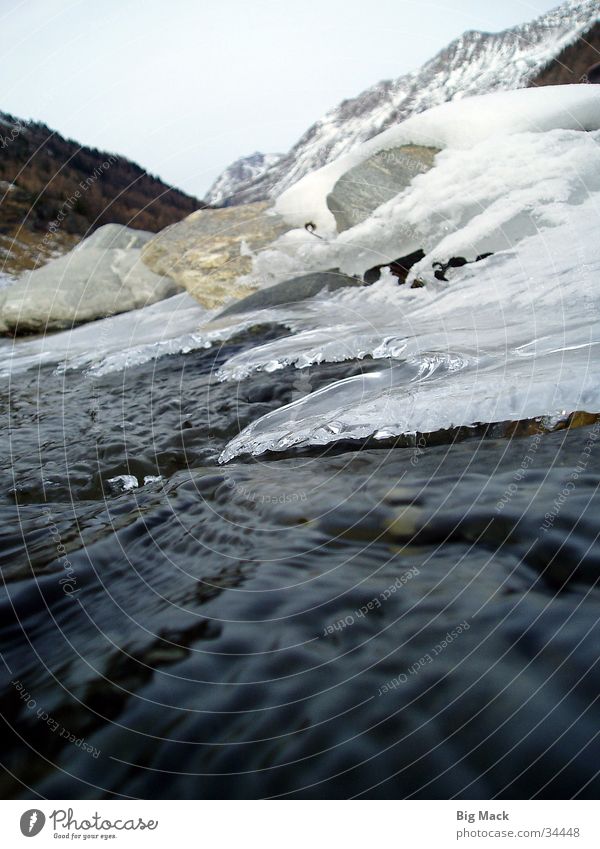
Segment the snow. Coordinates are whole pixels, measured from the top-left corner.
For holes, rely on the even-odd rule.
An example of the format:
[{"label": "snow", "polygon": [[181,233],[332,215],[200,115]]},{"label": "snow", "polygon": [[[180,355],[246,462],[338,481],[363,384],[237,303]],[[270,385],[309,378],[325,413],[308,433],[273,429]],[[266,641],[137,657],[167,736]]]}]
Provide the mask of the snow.
[{"label": "snow", "polygon": [[138,365],[160,356],[188,351],[206,344],[205,337],[197,337],[197,331],[210,314],[186,293],[168,298],[153,305],[83,325],[67,331],[48,335],[42,338],[5,341],[0,344],[0,377],[5,379],[20,372],[53,364],[59,372],[68,369],[84,369],[93,376]]},{"label": "snow", "polygon": [[[596,130],[600,128],[600,87],[582,84],[525,89],[467,98],[444,104],[414,116],[371,139],[353,151],[305,177],[281,195],[276,202],[275,209],[289,224],[300,227],[312,221],[320,235],[332,235],[336,231],[335,220],[327,205],[327,196],[342,175],[379,152],[409,144],[456,150],[471,150],[492,137],[529,133],[541,133],[551,130]],[[413,182],[421,180],[424,175],[418,175]]]},{"label": "snow", "polygon": [[[107,480],[106,482],[110,491],[114,494],[121,494],[126,492],[130,492],[140,487],[139,479],[136,476],[128,474],[116,476]],[[153,483],[157,483],[163,481],[162,475],[146,475],[143,479],[143,485],[145,486]]]},{"label": "snow", "polygon": [[431,276],[432,263],[459,256],[472,260],[482,253],[493,252],[514,246],[524,237],[569,221],[573,207],[600,190],[600,133],[584,133],[566,130],[554,130],[546,133],[528,133],[489,139],[468,150],[448,150],[438,154],[436,167],[418,178],[408,190],[382,206],[366,221],[340,235],[336,243],[337,265],[346,272],[363,274],[369,268],[422,248],[427,255],[412,271],[410,278]]},{"label": "snow", "polygon": [[460,256],[472,261],[480,254],[510,248],[526,236],[568,222],[573,208],[600,189],[600,133],[558,129],[540,133],[530,132],[497,136],[483,140],[469,149],[449,148],[439,153],[431,170],[416,177],[406,190],[378,208],[369,218],[336,236],[320,240],[303,229],[288,232],[255,257],[249,280],[262,287],[309,271],[336,268],[349,275],[362,275],[369,269],[423,248],[426,257],[413,268],[409,277],[432,278],[432,263]]},{"label": "snow", "polygon": [[211,186],[204,199],[205,203],[218,206],[225,203],[234,197],[241,186],[251,183],[277,164],[283,155],[276,153],[264,154],[260,152],[256,152],[248,156],[242,157],[234,162],[223,171]]},{"label": "snow", "polygon": [[[558,417],[575,410],[600,411],[600,384],[597,378],[600,355],[600,292],[596,283],[600,270],[600,244],[595,237],[600,206],[600,194],[573,208],[570,222],[525,238],[517,248],[501,252],[480,263],[460,268],[451,282],[414,290],[398,287],[389,274],[369,289],[335,293],[329,299],[329,307],[296,314],[297,332],[251,351],[244,363],[243,354],[231,359],[222,369],[221,379],[238,379],[260,368],[269,371],[292,364],[300,368],[319,362],[358,359],[368,356],[387,361],[382,370],[341,380],[255,421],[230,442],[220,458],[225,463],[240,454],[288,449],[293,446],[321,445],[343,438],[383,437],[535,417]],[[338,324],[329,324],[335,314]]]},{"label": "snow", "polygon": [[107,483],[112,491],[117,494],[119,493],[131,491],[139,487],[139,483],[137,477],[132,475],[119,475],[107,480]]}]

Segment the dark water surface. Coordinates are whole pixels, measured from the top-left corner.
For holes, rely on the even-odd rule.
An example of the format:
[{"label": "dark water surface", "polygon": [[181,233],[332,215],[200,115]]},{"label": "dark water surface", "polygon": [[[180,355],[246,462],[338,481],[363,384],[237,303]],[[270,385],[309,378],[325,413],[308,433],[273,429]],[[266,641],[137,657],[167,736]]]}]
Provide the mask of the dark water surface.
[{"label": "dark water surface", "polygon": [[[213,370],[251,340],[250,334],[221,350],[174,356],[98,379],[48,368],[18,376],[0,390],[5,432],[0,468],[2,713],[2,792],[5,797],[383,797],[462,798],[596,797],[600,791],[600,615],[598,530],[600,457],[598,426],[510,440],[472,439],[450,445],[379,449],[342,446],[334,451],[254,459],[218,466],[219,453],[242,426],[293,399],[299,373],[291,368],[230,385],[214,383]],[[311,390],[371,365],[321,365],[310,370]],[[163,477],[126,493],[107,481],[121,475]],[[277,331],[262,328],[265,341]]]}]

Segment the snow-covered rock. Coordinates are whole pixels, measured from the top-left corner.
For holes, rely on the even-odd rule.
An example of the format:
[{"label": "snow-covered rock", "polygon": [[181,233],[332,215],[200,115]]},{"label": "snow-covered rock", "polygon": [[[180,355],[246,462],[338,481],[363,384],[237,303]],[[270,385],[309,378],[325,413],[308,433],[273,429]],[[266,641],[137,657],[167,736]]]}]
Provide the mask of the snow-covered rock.
[{"label": "snow-covered rock", "polygon": [[80,252],[92,249],[105,250],[120,250],[141,249],[148,241],[154,237],[153,233],[146,231],[134,229],[115,223],[110,223],[100,227],[78,244],[74,250]]},{"label": "snow-covered rock", "polygon": [[339,232],[349,228],[366,219],[378,206],[391,199],[405,189],[419,173],[424,173],[432,167],[435,155],[440,152],[438,148],[412,145],[402,145],[397,147],[379,151],[364,161],[348,169],[336,182],[326,198],[327,205],[334,217]]},{"label": "snow-covered rock", "polygon": [[141,260],[141,248],[154,234],[128,228],[117,223],[101,227],[69,253],[31,272],[26,272],[14,283],[0,291],[0,331],[12,334],[53,331],[139,308],[175,294],[180,289],[170,278],[154,274]]},{"label": "snow-covered rock", "polygon": [[[431,277],[433,263],[460,256],[472,261],[482,254],[511,247],[525,236],[568,220],[571,208],[598,190],[600,169],[600,133],[593,127],[600,127],[600,87],[575,85],[497,93],[446,104],[411,118],[364,144],[352,153],[307,176],[281,196],[276,207],[288,221],[301,225],[311,221],[321,238],[303,228],[289,231],[253,259],[252,280],[268,283],[310,271],[336,268],[347,274],[363,276],[369,270],[421,250],[425,257],[410,270],[409,284],[417,277]],[[436,155],[434,168],[416,175],[406,188],[359,223],[337,234],[335,218],[328,205],[332,190],[344,174],[354,173],[358,165],[391,146],[392,153],[402,144],[428,142],[444,149]],[[362,184],[358,194],[361,220],[367,188]],[[379,187],[373,186],[374,203],[380,198]]]},{"label": "snow-covered rock", "polygon": [[[281,195],[274,208],[288,223],[303,227],[308,221],[316,226],[318,233],[331,235],[336,229],[336,222],[328,201],[341,178],[349,174],[381,152],[396,151],[403,145],[419,145],[435,148],[471,150],[463,159],[464,166],[478,160],[474,149],[488,139],[526,133],[537,133],[557,129],[582,131],[598,129],[600,125],[600,87],[582,84],[502,92],[446,103],[407,119],[357,147],[354,151],[309,174]],[[403,177],[406,169],[401,155],[387,158],[389,169],[399,168]],[[509,176],[520,172],[519,165],[506,161],[504,165]],[[414,182],[421,185],[427,177],[414,168]],[[538,160],[540,169],[545,168],[551,154]],[[364,190],[356,193],[358,204],[364,203]],[[461,182],[453,184],[453,194],[461,193]],[[378,199],[378,188],[375,184],[371,193]],[[461,173],[451,175],[454,180],[461,180]],[[431,192],[428,200],[435,201],[435,195]],[[487,152],[486,161],[494,165]],[[499,149],[497,158],[506,154]]]},{"label": "snow-covered rock", "polygon": [[249,182],[229,182],[227,191],[248,201],[276,197],[308,173],[336,159],[384,130],[413,115],[445,102],[479,94],[526,87],[566,48],[574,44],[600,20],[597,0],[569,0],[532,21],[495,34],[472,31],[466,32],[418,69],[399,78],[378,83],[355,97],[341,103],[310,127],[289,152],[263,173]]}]

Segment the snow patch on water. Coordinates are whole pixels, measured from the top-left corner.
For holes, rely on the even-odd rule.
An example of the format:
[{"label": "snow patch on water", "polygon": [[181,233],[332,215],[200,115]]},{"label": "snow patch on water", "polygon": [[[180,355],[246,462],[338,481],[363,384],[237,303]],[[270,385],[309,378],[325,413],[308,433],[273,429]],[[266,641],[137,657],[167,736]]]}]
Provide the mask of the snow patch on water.
[{"label": "snow patch on water", "polygon": [[204,337],[199,339],[197,332],[209,313],[187,294],[180,294],[146,307],[39,338],[4,341],[1,345],[0,379],[31,369],[54,364],[58,372],[74,369],[82,369],[97,375],[138,365],[160,356],[184,352],[204,345]]},{"label": "snow patch on water", "polygon": [[[336,293],[329,298],[328,308],[295,317],[296,333],[231,358],[221,369],[221,379],[240,379],[255,371],[366,357],[390,359],[388,366],[380,371],[339,381],[255,421],[230,442],[220,459],[223,463],[240,454],[286,449],[293,446],[322,445],[341,438],[388,437],[476,424],[563,414],[565,410],[600,411],[600,383],[597,376],[600,351],[600,292],[597,282],[600,271],[600,244],[595,236],[600,210],[599,195],[571,208],[569,222],[524,239],[519,246],[458,270],[451,282],[414,290],[397,286],[388,275],[369,289]],[[332,330],[330,323],[334,315],[338,318]]]},{"label": "snow patch on water", "polygon": [[107,480],[107,483],[111,491],[116,494],[131,491],[139,487],[139,483],[137,477],[132,475],[119,475]]}]

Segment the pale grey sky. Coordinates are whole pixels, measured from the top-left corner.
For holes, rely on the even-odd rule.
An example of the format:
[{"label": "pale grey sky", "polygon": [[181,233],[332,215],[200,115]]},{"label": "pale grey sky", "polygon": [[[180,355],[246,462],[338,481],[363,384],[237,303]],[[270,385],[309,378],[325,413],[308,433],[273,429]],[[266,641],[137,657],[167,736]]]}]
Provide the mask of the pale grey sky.
[{"label": "pale grey sky", "polygon": [[41,120],[64,135],[91,146],[125,155],[165,180],[201,197],[221,170],[239,156],[257,151],[287,151],[309,125],[342,99],[356,95],[371,84],[414,69],[467,29],[496,31],[531,19],[559,3],[540,0],[449,0],[445,3],[417,0],[198,0],[0,0],[0,28],[3,44],[0,60],[0,109],[21,117]]}]

